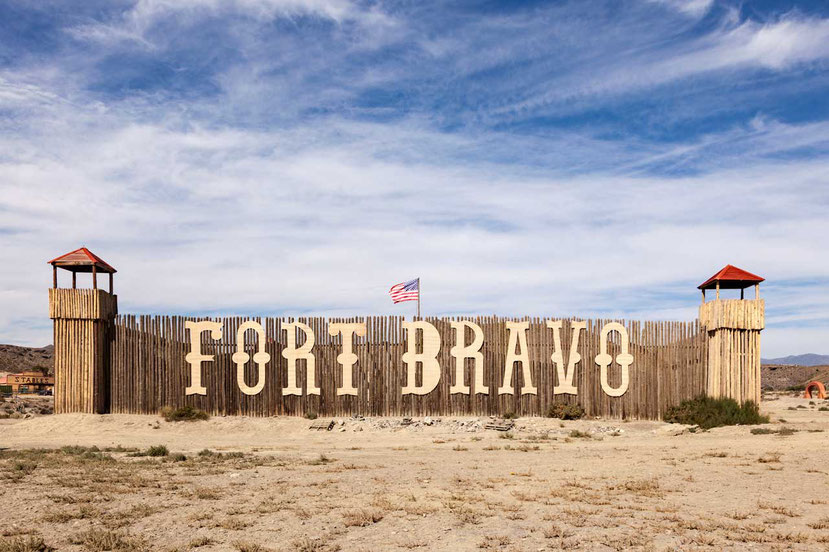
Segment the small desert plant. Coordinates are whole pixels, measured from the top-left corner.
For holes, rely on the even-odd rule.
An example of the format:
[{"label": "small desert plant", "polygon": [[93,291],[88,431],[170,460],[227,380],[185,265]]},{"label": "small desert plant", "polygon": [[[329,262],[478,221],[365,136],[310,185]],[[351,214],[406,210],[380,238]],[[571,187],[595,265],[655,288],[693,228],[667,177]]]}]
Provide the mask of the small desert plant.
[{"label": "small desert plant", "polygon": [[756,435],[765,435],[778,433],[774,430],[769,428],[752,428],[751,430],[751,434]]},{"label": "small desert plant", "polygon": [[234,549],[240,552],[266,552],[270,550],[256,543],[247,542],[243,541],[237,541],[233,543]]},{"label": "small desert plant", "polygon": [[161,408],[160,414],[167,422],[208,420],[209,416],[205,411],[196,408],[190,405],[186,405],[178,408],[168,407]]},{"label": "small desert plant", "polygon": [[356,526],[363,527],[373,524],[383,519],[383,513],[378,510],[361,509],[359,510],[346,512],[343,517],[344,521],[346,527],[352,527]]},{"label": "small desert plant", "polygon": [[514,419],[518,419],[519,417],[516,413],[512,412],[507,412],[502,415],[503,419],[507,420]]},{"label": "small desert plant", "polygon": [[166,446],[162,445],[156,445],[150,447],[144,451],[140,451],[127,454],[127,456],[132,457],[145,457],[143,456],[158,457],[166,456],[170,453]]},{"label": "small desert plant", "polygon": [[547,412],[547,417],[554,418],[558,418],[564,420],[570,420],[581,419],[585,413],[584,409],[580,404],[553,403],[549,408]]},{"label": "small desert plant", "polygon": [[740,404],[730,398],[699,397],[695,399],[683,401],[680,405],[669,408],[665,415],[665,421],[671,423],[678,423],[690,425],[696,425],[703,429],[708,429],[716,427],[731,425],[755,425],[769,422],[769,418],[760,414],[758,405],[751,401]]},{"label": "small desert plant", "polygon": [[305,418],[310,420],[314,420],[318,418],[318,415],[315,413],[313,412],[309,412],[305,414]]},{"label": "small desert plant", "polygon": [[28,536],[27,538],[20,537],[10,540],[0,540],[0,552],[51,552],[56,549],[46,544],[41,537]]},{"label": "small desert plant", "polygon": [[70,544],[82,545],[84,549],[92,552],[107,551],[139,551],[148,549],[146,543],[139,537],[134,537],[120,532],[94,528],[75,535],[69,538]]},{"label": "small desert plant", "polygon": [[591,438],[591,437],[590,433],[577,430],[573,430],[569,433],[569,437],[574,438]]}]

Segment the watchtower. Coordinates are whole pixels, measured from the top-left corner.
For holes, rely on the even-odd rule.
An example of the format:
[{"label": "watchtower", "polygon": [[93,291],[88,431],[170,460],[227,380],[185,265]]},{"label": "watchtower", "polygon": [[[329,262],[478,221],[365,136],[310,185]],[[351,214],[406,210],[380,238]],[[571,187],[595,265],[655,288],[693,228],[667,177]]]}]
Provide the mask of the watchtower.
[{"label": "watchtower", "polygon": [[[104,413],[109,410],[109,355],[114,319],[117,314],[117,297],[113,292],[113,275],[117,270],[87,249],[83,247],[49,261],[53,268],[53,287],[49,291],[49,315],[54,321],[55,387],[55,413],[77,412]],[[72,288],[58,288],[58,268],[72,273]],[[92,289],[77,289],[77,273],[91,273]],[[98,277],[100,273],[109,274],[109,292],[98,288]]]},{"label": "watchtower", "polygon": [[[698,287],[702,292],[702,303],[699,310],[699,320],[708,336],[708,362],[707,395],[714,397],[728,397],[740,402],[751,400],[759,404],[761,392],[760,370],[761,366],[760,345],[760,334],[764,326],[764,302],[759,296],[759,284],[763,278],[728,264]],[[720,290],[740,290],[740,299],[720,299]],[[754,286],[754,300],[745,300],[745,289]],[[706,303],[706,290],[716,290],[716,298]]]}]

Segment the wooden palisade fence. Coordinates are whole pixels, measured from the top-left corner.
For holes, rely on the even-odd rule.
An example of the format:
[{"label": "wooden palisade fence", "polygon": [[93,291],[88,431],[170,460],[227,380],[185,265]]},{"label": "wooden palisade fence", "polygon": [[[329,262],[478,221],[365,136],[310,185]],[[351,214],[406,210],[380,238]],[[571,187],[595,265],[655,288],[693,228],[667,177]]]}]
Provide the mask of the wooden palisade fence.
[{"label": "wooden palisade fence", "polygon": [[[455,340],[450,318],[425,319],[438,329],[442,343],[438,357],[442,376],[435,390],[423,396],[400,393],[408,374],[402,359],[408,337],[402,327],[403,318],[382,316],[348,319],[299,318],[313,329],[316,339],[313,350],[321,395],[282,396],[286,381],[285,360],[282,356],[287,332],[282,330],[283,319],[254,318],[264,328],[270,361],[266,367],[264,389],[254,396],[241,393],[236,381],[236,367],[231,357],[237,349],[237,329],[247,318],[222,318],[223,332],[222,340],[203,339],[202,352],[215,358],[203,365],[202,383],[207,389],[206,395],[185,395],[191,372],[184,358],[192,346],[184,322],[197,319],[174,316],[124,316],[115,319],[110,358],[110,411],[120,413],[156,413],[161,407],[191,405],[215,414],[262,416],[314,414],[336,416],[359,414],[376,416],[425,415],[493,415],[511,412],[524,416],[544,415],[553,402],[580,403],[588,415],[618,418],[657,419],[669,407],[707,392],[708,338],[698,322],[623,322],[629,336],[631,356],[628,391],[619,397],[608,396],[600,386],[599,367],[594,360],[600,351],[600,330],[607,321],[588,319],[580,335],[574,383],[578,394],[556,394],[556,367],[550,356],[556,350],[552,332],[543,319],[530,317],[527,338],[531,375],[538,394],[522,394],[522,371],[516,363],[514,394],[498,394],[505,368],[508,343],[507,319],[492,316],[470,319],[484,330],[483,379],[489,393],[449,393],[455,377],[455,362],[449,351]],[[336,356],[342,352],[341,336],[329,337],[328,324],[332,322],[365,322],[367,335],[354,338],[354,352],[358,358],[353,375],[357,396],[337,395],[336,390],[342,383],[342,371]],[[572,328],[566,319],[560,332],[565,366],[569,359]],[[248,361],[244,378],[248,385],[257,384],[257,366]],[[248,330],[243,350],[252,356],[256,349],[256,333]],[[622,376],[615,361],[609,369],[609,385],[617,387]],[[615,358],[620,350],[619,335],[611,332],[608,352]],[[297,375],[300,388],[306,389],[305,361],[299,361]],[[466,384],[473,385],[473,360],[465,360]]]}]

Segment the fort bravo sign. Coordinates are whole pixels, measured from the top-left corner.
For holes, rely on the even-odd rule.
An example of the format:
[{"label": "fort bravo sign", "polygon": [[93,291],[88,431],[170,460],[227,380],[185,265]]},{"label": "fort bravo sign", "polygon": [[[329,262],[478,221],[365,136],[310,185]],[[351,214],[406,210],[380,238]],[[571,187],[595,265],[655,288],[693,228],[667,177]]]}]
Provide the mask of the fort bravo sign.
[{"label": "fort bravo sign", "polygon": [[[192,405],[215,414],[260,415],[397,415],[500,414],[543,415],[553,403],[579,403],[589,415],[654,419],[679,401],[704,394],[759,401],[760,332],[763,328],[764,305],[759,296],[759,277],[729,265],[700,286],[702,297],[698,321],[639,321],[496,317],[403,319],[397,316],[373,316],[339,319],[266,317],[249,319],[119,315],[113,287],[114,268],[83,247],[51,261],[54,273],[49,306],[55,329],[55,412],[101,412],[154,413],[164,406]],[[58,268],[72,273],[72,287],[58,287]],[[77,273],[91,273],[92,289],[77,288]],[[740,299],[720,299],[720,289],[740,289]],[[98,288],[98,276],[108,274],[109,292]],[[754,300],[744,299],[743,289],[755,286]],[[715,290],[716,298],[706,301],[705,290]]]},{"label": "fort bravo sign", "polygon": [[[441,348],[441,336],[436,326],[426,321],[401,322],[408,337],[401,359],[406,368],[406,383],[401,389],[402,394],[425,395],[434,391],[441,379],[441,367],[437,357]],[[470,394],[474,386],[474,393],[491,393],[484,380],[483,357],[484,333],[480,325],[468,320],[450,321],[455,338],[450,354],[454,368],[454,382],[450,388],[450,393]],[[236,367],[236,381],[240,391],[247,395],[256,395],[263,390],[266,380],[266,367],[272,357],[266,350],[266,336],[262,325],[254,321],[247,321],[239,325],[236,336],[236,351],[231,358]],[[616,397],[625,394],[629,384],[629,367],[633,362],[626,328],[618,322],[609,322],[601,328],[600,352],[594,360],[601,367],[600,378],[601,388],[607,396]],[[282,395],[301,395],[304,391],[297,384],[298,361],[304,361],[307,381],[306,393],[320,396],[321,390],[316,379],[315,334],[311,327],[301,322],[283,322],[282,328],[286,335],[286,343],[281,353],[286,361],[287,384],[282,390]],[[524,385],[520,393],[534,395],[538,392],[531,373],[527,337],[529,321],[507,321],[508,342],[502,378],[496,393],[512,395],[516,392],[513,375],[514,367],[520,365]],[[561,341],[562,320],[547,320],[546,325],[553,333],[554,348],[550,358],[555,366],[558,384],[553,390],[554,394],[577,394],[578,390],[573,384],[576,365],[582,360],[578,351],[579,335],[587,326],[583,321],[571,322],[572,336],[568,365],[565,370]],[[367,328],[365,322],[328,322],[330,336],[341,336],[341,351],[336,358],[341,370],[341,384],[336,390],[336,395],[359,395],[353,377],[354,366],[360,358],[354,352],[354,336],[366,336]],[[190,383],[186,389],[186,395],[207,395],[207,388],[202,385],[202,363],[214,361],[215,356],[202,351],[201,335],[208,331],[213,339],[222,339],[222,324],[214,321],[186,321],[185,326],[190,336],[191,349],[184,359],[190,366]],[[608,334],[613,331],[618,332],[621,352],[615,358],[620,368],[620,385],[614,389],[609,383],[608,370],[614,358],[608,353]],[[245,371],[251,356],[245,350],[245,333],[251,329],[258,337],[258,348],[251,358],[257,367],[256,385],[246,383]],[[470,386],[466,376],[466,360],[471,360],[474,385]],[[304,334],[304,342],[298,347],[295,336],[297,330]],[[417,337],[421,337],[421,350],[417,351]],[[421,384],[417,383],[418,365],[421,373]],[[467,332],[473,335],[471,342],[465,341]]]}]

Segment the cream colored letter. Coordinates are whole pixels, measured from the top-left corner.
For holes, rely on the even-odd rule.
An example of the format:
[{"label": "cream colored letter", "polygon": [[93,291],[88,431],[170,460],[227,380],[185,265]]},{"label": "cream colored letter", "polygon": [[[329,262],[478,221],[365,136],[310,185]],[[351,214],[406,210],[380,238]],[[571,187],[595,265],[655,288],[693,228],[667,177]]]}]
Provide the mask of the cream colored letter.
[{"label": "cream colored letter", "polygon": [[[522,366],[523,381],[522,394],[537,394],[537,388],[533,386],[528,353],[528,349],[526,335],[529,325],[528,321],[515,322],[509,321],[505,323],[509,332],[508,348],[503,382],[498,391],[501,394],[513,394],[516,388],[512,384],[514,365],[515,362],[520,362]],[[516,345],[520,343],[521,353],[516,353]]]},{"label": "cream colored letter", "polygon": [[[315,341],[315,335],[310,327],[300,322],[282,323],[282,327],[287,333],[286,345],[282,352],[282,356],[288,360],[287,377],[287,383],[281,394],[286,395],[301,395],[302,391],[297,385],[297,360],[304,359],[306,364],[307,395],[321,395],[316,379],[315,358],[312,352]],[[301,347],[297,348],[296,343],[296,331],[297,327],[305,333],[306,338]]]},{"label": "cream colored letter", "polygon": [[357,395],[358,391],[353,385],[353,367],[359,357],[353,353],[353,335],[365,336],[367,332],[366,323],[329,323],[329,333],[331,336],[342,335],[342,346],[343,352],[337,356],[337,361],[342,367],[342,386],[335,391],[338,396],[343,395]]},{"label": "cream colored letter", "polygon": [[547,327],[553,330],[554,344],[555,349],[551,356],[551,358],[556,367],[558,385],[554,386],[554,394],[571,394],[575,395],[579,392],[573,384],[575,372],[575,366],[581,359],[578,349],[579,338],[581,330],[586,329],[586,322],[582,321],[571,322],[572,336],[567,368],[564,367],[563,352],[561,344],[561,335],[562,321],[556,321],[546,320]]},{"label": "cream colored letter", "polygon": [[[402,360],[407,366],[407,384],[402,390],[402,394],[425,395],[435,389],[440,379],[440,367],[436,357],[440,349],[441,342],[438,330],[431,324],[425,321],[409,322],[403,321],[403,329],[408,333],[407,350],[402,356]],[[423,353],[416,353],[416,338],[418,329],[423,333]],[[416,369],[418,361],[422,363],[422,386],[416,386]]]},{"label": "cream colored letter", "polygon": [[212,339],[217,340],[222,338],[222,327],[220,323],[209,321],[185,321],[185,329],[190,331],[191,350],[185,357],[186,362],[190,364],[191,371],[190,384],[185,390],[185,395],[206,395],[207,391],[201,382],[201,363],[215,360],[213,355],[208,355],[202,354],[201,347],[201,334],[205,331],[210,331]]},{"label": "cream colored letter", "polygon": [[[455,382],[450,388],[450,393],[457,393],[470,394],[470,388],[466,383],[464,375],[465,361],[468,357],[473,359],[474,383],[475,393],[489,393],[488,387],[484,385],[483,376],[483,356],[480,350],[483,344],[484,338],[483,331],[478,325],[468,321],[451,321],[451,326],[455,331],[455,344],[450,350],[451,356],[455,358]],[[474,336],[471,344],[465,346],[465,328],[471,329]]]},{"label": "cream colored letter", "polygon": [[[232,361],[236,364],[237,370],[237,383],[241,391],[247,395],[255,395],[261,392],[265,383],[266,365],[270,360],[270,355],[265,351],[266,343],[266,339],[264,330],[260,324],[254,321],[247,321],[240,326],[237,332],[237,350],[232,356]],[[245,338],[245,332],[250,329],[255,330],[258,338],[257,347],[257,351],[253,356],[253,360],[257,367],[257,384],[252,387],[248,386],[245,381],[244,374],[245,365],[250,359],[250,355],[244,352]]]},{"label": "cream colored letter", "polygon": [[[605,325],[601,331],[600,354],[596,356],[595,362],[601,367],[600,374],[600,382],[603,390],[608,396],[615,397],[621,396],[627,391],[629,384],[629,367],[633,361],[633,357],[629,352],[629,337],[626,328],[621,324],[617,322],[612,322]],[[621,353],[617,355],[616,362],[621,366],[621,383],[619,387],[615,389],[611,387],[608,382],[608,368],[613,360],[612,356],[607,353],[607,342],[608,334],[612,331],[616,331],[620,334],[621,348]]]}]

